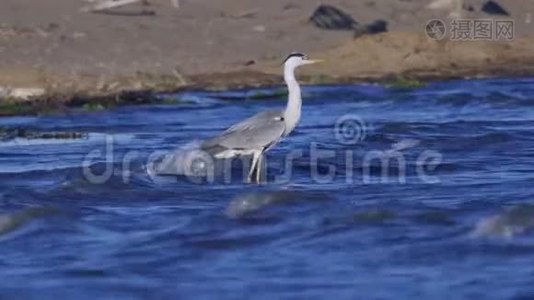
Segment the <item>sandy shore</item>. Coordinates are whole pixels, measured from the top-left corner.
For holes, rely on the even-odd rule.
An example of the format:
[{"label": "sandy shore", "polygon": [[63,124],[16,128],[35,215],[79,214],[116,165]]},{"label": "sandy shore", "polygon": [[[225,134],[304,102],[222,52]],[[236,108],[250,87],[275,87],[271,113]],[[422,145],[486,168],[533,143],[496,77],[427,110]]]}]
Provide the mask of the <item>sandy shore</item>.
[{"label": "sandy shore", "polygon": [[[46,2],[35,0],[2,0],[0,6],[0,96],[7,91],[28,88],[44,93],[38,100],[67,102],[82,99],[113,97],[120,95],[142,95],[149,91],[168,91],[190,88],[224,89],[230,87],[242,87],[281,84],[280,63],[287,53],[296,50],[328,60],[325,64],[305,70],[300,74],[304,82],[319,83],[388,80],[395,77],[426,78],[534,75],[534,26],[530,19],[534,9],[534,2],[527,0],[503,0],[499,1],[508,11],[515,23],[515,39],[511,41],[452,41],[446,38],[440,41],[432,40],[426,36],[424,29],[429,19],[437,18],[448,21],[449,10],[431,10],[425,8],[430,1],[422,0],[393,0],[331,1],[327,2],[348,12],[359,22],[366,23],[380,18],[388,22],[389,32],[355,39],[350,31],[332,31],[317,28],[307,20],[317,6],[317,1],[309,1],[181,0],[178,8],[172,7],[168,0],[150,0],[149,5],[133,4],[115,10],[116,14],[98,14],[79,11],[89,3],[81,0],[51,0]],[[464,5],[473,7],[474,11],[462,10],[462,17],[480,19],[496,18],[480,11],[481,1],[466,1]]]}]

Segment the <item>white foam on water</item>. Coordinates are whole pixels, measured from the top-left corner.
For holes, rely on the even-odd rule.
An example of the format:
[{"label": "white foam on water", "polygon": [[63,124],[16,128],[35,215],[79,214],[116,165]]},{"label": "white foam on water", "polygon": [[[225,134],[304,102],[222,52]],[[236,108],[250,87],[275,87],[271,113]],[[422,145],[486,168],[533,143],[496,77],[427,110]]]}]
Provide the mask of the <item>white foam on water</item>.
[{"label": "white foam on water", "polygon": [[470,236],[477,237],[498,236],[507,238],[511,238],[520,235],[525,234],[534,230],[534,207],[529,205],[521,205],[505,211],[499,214],[484,218],[477,222],[474,229]]},{"label": "white foam on water", "polygon": [[147,167],[148,175],[152,177],[159,175],[174,175],[197,176],[206,176],[208,172],[214,165],[213,158],[208,154],[200,149],[200,141],[196,140],[184,145],[172,152],[163,154],[155,157],[148,162]]}]

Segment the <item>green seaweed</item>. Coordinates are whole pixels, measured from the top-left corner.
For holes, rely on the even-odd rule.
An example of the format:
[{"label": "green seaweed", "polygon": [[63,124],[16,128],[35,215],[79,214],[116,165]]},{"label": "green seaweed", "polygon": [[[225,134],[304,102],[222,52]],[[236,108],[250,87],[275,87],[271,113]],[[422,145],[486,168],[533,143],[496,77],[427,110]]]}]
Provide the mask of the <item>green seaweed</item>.
[{"label": "green seaweed", "polygon": [[0,116],[8,116],[12,115],[29,114],[34,113],[35,109],[36,108],[32,105],[28,103],[11,101],[9,100],[2,100],[4,101],[0,101]]},{"label": "green seaweed", "polygon": [[308,80],[310,84],[325,84],[332,83],[336,81],[332,76],[325,74],[318,74],[310,76],[309,80]]},{"label": "green seaweed", "polygon": [[10,214],[0,214],[0,235],[3,235],[13,231],[30,222],[36,219],[48,216],[49,215],[58,213],[56,209],[50,208],[45,207],[43,208],[31,208]]},{"label": "green seaweed", "polygon": [[382,222],[394,219],[397,215],[395,213],[389,210],[385,210],[377,209],[376,210],[372,210],[356,213],[352,216],[352,220],[356,222]]},{"label": "green seaweed", "polygon": [[427,85],[426,83],[420,80],[415,78],[411,78],[403,76],[398,76],[385,84],[389,87],[395,88],[410,89],[419,88],[423,87]]},{"label": "green seaweed", "polygon": [[93,112],[105,110],[108,106],[107,107],[101,103],[95,103],[90,102],[83,104],[82,109],[86,111]]},{"label": "green seaweed", "polygon": [[164,97],[160,97],[153,103],[164,105],[174,105],[185,104],[194,103],[184,98],[180,97],[166,96],[162,96]]},{"label": "green seaweed", "polygon": [[283,97],[288,95],[288,93],[287,89],[283,88],[278,88],[271,91],[251,91],[247,96],[248,99],[259,100]]}]

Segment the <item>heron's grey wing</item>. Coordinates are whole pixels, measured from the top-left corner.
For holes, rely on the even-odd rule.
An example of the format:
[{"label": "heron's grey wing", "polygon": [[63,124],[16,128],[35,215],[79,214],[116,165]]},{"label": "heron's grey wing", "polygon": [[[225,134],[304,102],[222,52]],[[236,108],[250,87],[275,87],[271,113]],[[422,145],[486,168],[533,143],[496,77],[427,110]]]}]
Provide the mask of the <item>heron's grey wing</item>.
[{"label": "heron's grey wing", "polygon": [[285,125],[281,111],[266,111],[257,114],[229,128],[220,135],[203,142],[201,146],[203,149],[207,149],[215,147],[223,147],[229,149],[261,149],[270,145],[280,139],[284,133],[285,129]]}]

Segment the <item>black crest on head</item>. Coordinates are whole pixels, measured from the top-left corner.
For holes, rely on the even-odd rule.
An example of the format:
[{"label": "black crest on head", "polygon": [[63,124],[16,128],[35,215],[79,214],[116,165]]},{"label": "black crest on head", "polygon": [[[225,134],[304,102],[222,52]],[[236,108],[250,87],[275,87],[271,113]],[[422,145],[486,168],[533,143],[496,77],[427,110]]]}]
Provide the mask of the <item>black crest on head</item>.
[{"label": "black crest on head", "polygon": [[297,52],[292,52],[292,53],[288,55],[284,61],[284,63],[289,59],[292,57],[300,57],[305,59],[308,57],[305,54]]}]

